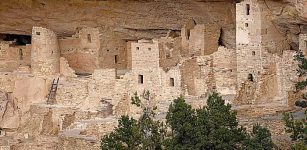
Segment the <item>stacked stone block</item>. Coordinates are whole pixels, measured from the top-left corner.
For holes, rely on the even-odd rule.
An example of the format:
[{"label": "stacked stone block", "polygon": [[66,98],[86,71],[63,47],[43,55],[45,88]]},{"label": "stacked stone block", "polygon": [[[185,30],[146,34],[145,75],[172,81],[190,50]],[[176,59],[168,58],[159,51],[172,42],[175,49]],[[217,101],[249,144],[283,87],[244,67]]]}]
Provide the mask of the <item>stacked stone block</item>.
[{"label": "stacked stone block", "polygon": [[52,31],[48,29],[40,27],[33,27],[32,32],[32,39],[31,60],[31,66],[32,72],[33,74],[50,75],[54,74],[59,73],[60,63],[60,53],[58,43],[57,35]]}]

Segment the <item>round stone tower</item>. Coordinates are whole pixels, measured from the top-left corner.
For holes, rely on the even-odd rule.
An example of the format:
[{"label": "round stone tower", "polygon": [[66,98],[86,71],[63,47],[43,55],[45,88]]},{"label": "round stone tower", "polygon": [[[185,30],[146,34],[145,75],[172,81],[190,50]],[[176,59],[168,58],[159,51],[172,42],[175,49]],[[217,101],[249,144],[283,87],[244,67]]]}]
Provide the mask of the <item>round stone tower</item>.
[{"label": "round stone tower", "polygon": [[59,73],[60,63],[60,55],[57,36],[54,32],[48,29],[40,27],[33,27],[32,32],[32,39],[31,60],[31,66],[32,72],[33,74],[48,75]]}]

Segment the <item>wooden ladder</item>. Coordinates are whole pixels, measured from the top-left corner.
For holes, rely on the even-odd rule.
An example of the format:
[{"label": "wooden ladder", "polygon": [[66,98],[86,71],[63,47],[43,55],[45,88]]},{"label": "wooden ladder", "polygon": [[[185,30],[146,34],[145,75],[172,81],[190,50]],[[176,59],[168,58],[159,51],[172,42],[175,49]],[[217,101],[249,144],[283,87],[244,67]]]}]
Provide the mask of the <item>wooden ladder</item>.
[{"label": "wooden ladder", "polygon": [[48,95],[47,104],[54,104],[55,100],[56,96],[55,98],[58,85],[59,79],[58,77],[56,81],[56,79],[53,79],[51,87]]}]

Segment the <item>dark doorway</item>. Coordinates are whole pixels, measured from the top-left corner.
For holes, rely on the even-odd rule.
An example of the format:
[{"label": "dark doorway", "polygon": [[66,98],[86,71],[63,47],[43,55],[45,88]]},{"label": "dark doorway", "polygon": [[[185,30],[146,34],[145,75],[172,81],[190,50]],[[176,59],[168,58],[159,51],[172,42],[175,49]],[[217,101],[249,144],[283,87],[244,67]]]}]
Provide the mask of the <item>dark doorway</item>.
[{"label": "dark doorway", "polygon": [[248,74],[248,80],[252,82],[254,82],[254,78],[252,74]]}]

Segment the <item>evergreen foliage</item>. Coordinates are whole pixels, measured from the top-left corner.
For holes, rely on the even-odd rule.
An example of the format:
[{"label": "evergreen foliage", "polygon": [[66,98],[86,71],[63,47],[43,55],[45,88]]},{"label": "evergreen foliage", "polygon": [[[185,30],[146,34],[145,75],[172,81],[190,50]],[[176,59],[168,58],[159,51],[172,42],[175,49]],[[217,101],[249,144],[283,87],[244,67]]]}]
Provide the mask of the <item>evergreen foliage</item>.
[{"label": "evergreen foliage", "polygon": [[253,128],[252,132],[250,136],[244,143],[245,148],[243,149],[250,150],[255,150],[253,149],[262,150],[268,150],[273,149],[274,145],[271,138],[271,134],[269,130],[257,124],[258,125],[254,125]]},{"label": "evergreen foliage", "polygon": [[[112,150],[131,149],[140,150],[158,150],[162,149],[171,150],[206,150],[219,149],[223,150],[246,149],[258,149],[269,150],[274,147],[269,130],[259,125],[254,126],[251,134],[246,133],[244,128],[239,126],[236,116],[236,112],[231,109],[231,104],[225,104],[225,101],[216,92],[209,96],[207,103],[208,106],[194,110],[190,105],[186,103],[183,97],[176,98],[170,106],[166,117],[167,129],[161,122],[153,120],[155,115],[150,107],[143,107],[143,114],[138,121],[128,117],[129,116],[123,116],[119,121],[119,126],[109,135],[104,137],[101,142],[101,147],[103,150],[107,149]],[[132,103],[142,107],[144,105],[136,93],[132,99]],[[144,92],[142,96],[146,101],[150,99],[149,93]]]},{"label": "evergreen foliage", "polygon": [[[131,103],[139,107],[143,108],[143,113],[139,119],[140,120],[136,120],[127,116],[122,116],[119,120],[119,124],[117,128],[110,134],[103,137],[101,141],[101,149],[104,150],[162,150],[163,141],[165,136],[165,129],[163,123],[159,121],[155,121],[154,118],[155,114],[152,108],[143,103],[136,92],[131,99]],[[150,99],[150,93],[145,90],[141,97],[148,102]]]},{"label": "evergreen foliage", "polygon": [[[295,57],[295,61],[296,59],[299,63],[299,67],[297,71],[298,71],[300,77],[301,76],[306,75],[307,71],[307,60],[301,51],[297,51],[297,53]],[[305,88],[307,85],[307,80],[303,81],[301,81],[297,83],[296,84],[295,86],[297,90],[301,90]]]},{"label": "evergreen foliage", "polygon": [[300,120],[295,120],[292,114],[286,113],[284,113],[283,117],[284,123],[285,121],[286,131],[287,133],[291,133],[290,137],[291,137],[292,140],[296,142],[296,144],[292,145],[292,149],[299,150],[306,150],[307,148],[307,123],[306,121],[307,117],[306,115],[307,111],[305,111],[305,118]]}]

